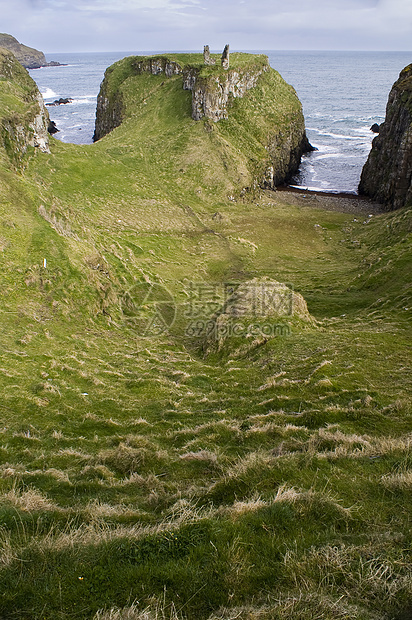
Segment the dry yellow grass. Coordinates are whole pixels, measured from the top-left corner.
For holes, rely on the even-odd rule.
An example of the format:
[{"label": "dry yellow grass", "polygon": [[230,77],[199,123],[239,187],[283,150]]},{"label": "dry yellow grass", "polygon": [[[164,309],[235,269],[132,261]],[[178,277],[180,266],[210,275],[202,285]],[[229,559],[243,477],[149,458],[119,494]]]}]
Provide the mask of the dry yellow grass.
[{"label": "dry yellow grass", "polygon": [[3,495],[3,500],[8,503],[25,512],[48,511],[60,511],[59,507],[48,499],[48,498],[34,489],[30,489],[23,491],[13,488],[11,490]]},{"label": "dry yellow grass", "polygon": [[174,604],[168,605],[163,601],[156,602],[142,610],[135,604],[122,608],[115,608],[105,611],[104,610],[97,612],[93,619],[94,620],[183,620],[183,618],[176,610]]},{"label": "dry yellow grass", "polygon": [[390,490],[412,490],[412,471],[406,471],[408,472],[385,475],[381,479],[381,484],[386,488]]}]

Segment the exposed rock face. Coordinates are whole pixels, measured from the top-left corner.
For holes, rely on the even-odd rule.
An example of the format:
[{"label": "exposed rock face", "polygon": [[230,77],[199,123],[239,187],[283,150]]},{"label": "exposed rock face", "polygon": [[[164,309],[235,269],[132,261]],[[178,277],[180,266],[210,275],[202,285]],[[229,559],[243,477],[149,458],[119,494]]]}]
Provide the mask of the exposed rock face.
[{"label": "exposed rock face", "polygon": [[0,46],[5,48],[12,52],[20,63],[27,69],[33,69],[48,66],[61,66],[59,62],[54,61],[48,62],[47,61],[43,52],[19,43],[13,36],[5,33],[0,33]]},{"label": "exposed rock face", "polygon": [[94,143],[99,140],[121,124],[123,119],[123,104],[121,96],[119,94],[114,98],[109,97],[106,91],[105,83],[103,80],[97,100],[95,128],[93,139]]},{"label": "exposed rock face", "polygon": [[232,69],[223,75],[219,74],[203,77],[199,75],[199,69],[187,68],[184,73],[183,88],[192,91],[192,119],[199,120],[205,117],[216,122],[222,119],[228,118],[228,105],[230,96],[237,97],[243,97],[248,90],[256,86],[259,76],[270,68],[268,64],[261,69],[252,71],[248,70],[243,71]]},{"label": "exposed rock face", "polygon": [[40,92],[37,92],[35,96],[35,101],[37,101],[37,111],[34,107],[34,117],[29,123],[29,139],[28,144],[37,148],[43,152],[50,152],[49,147],[49,134],[48,130],[49,124],[49,116],[44,104],[43,98]]},{"label": "exposed rock face", "polygon": [[26,117],[19,118],[15,116],[10,118],[6,118],[2,119],[3,137],[7,152],[10,157],[15,163],[19,164],[27,152],[29,146],[37,148],[44,153],[49,153],[48,125],[49,121],[47,113],[44,106],[40,92],[36,98],[37,102],[37,106],[33,106],[30,114]]},{"label": "exposed rock face", "polygon": [[313,151],[314,149],[309,142],[306,135],[303,114],[296,113],[288,126],[282,131],[275,132],[269,137],[267,149],[271,163],[267,169],[265,178],[262,184],[266,188],[273,189],[286,182],[290,182],[291,178],[298,172],[303,154]]},{"label": "exposed rock face", "polygon": [[362,172],[358,193],[366,195],[386,205],[389,210],[400,208],[407,204],[412,203],[412,64],[402,71],[398,80],[394,85],[390,93],[387,106],[385,122],[380,126],[379,135],[373,140],[371,152]]},{"label": "exposed rock face", "polygon": [[0,48],[0,79],[5,82],[12,82],[16,100],[24,104],[25,111],[21,112],[2,110],[0,116],[2,143],[9,157],[16,167],[21,165],[30,146],[42,152],[49,153],[49,136],[48,132],[49,122],[49,116],[44,104],[43,99],[35,83],[18,62],[15,57],[10,51]]}]

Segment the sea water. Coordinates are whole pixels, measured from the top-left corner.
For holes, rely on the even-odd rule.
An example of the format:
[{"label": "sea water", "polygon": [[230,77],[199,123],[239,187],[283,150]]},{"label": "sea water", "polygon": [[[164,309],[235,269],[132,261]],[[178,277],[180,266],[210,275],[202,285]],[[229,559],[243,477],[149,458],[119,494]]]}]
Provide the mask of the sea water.
[{"label": "sea water", "polygon": [[375,135],[370,129],[373,124],[383,123],[389,93],[401,70],[412,61],[412,53],[376,52],[311,52],[268,52],[270,63],[288,82],[294,86],[303,105],[307,134],[310,142],[317,150],[303,158],[300,173],[295,180],[296,185],[311,189],[356,193],[362,168],[367,158]]},{"label": "sea water", "polygon": [[[323,191],[356,193],[362,167],[367,158],[374,135],[369,128],[375,123],[380,124],[384,119],[389,90],[403,68],[412,62],[412,53],[402,52],[386,52],[264,51],[268,55],[271,66],[279,72],[287,82],[294,86],[303,106],[308,138],[317,150],[303,157],[300,172],[293,181],[295,186]],[[50,118],[55,121],[60,132],[54,135],[62,141],[80,144],[91,144],[94,128],[97,95],[106,68],[126,55],[149,53],[135,52],[50,54],[50,59],[67,64],[60,67],[48,67],[29,71],[38,85],[46,103],[51,103],[58,98],[73,98],[72,103],[49,107]]]}]

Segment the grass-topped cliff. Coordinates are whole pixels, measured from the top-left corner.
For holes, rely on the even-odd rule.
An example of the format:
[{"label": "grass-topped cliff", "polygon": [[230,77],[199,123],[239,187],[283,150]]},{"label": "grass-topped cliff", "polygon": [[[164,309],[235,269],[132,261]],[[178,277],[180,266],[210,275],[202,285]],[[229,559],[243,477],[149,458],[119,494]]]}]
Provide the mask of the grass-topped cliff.
[{"label": "grass-topped cliff", "polygon": [[[201,54],[182,54],[154,57],[128,57],[112,65],[106,72],[98,98],[95,139],[99,139],[124,122],[130,122],[131,132],[142,130],[142,135],[137,136],[139,142],[145,139],[146,126],[150,125],[157,136],[174,134],[176,139],[182,140],[176,123],[184,124],[187,142],[194,141],[205,153],[205,158],[218,152],[230,179],[232,172],[236,176],[234,193],[265,180],[271,186],[282,183],[297,171],[302,153],[310,149],[306,136],[301,105],[294,90],[270,67],[266,55],[232,54],[229,71],[219,65],[205,66]],[[239,169],[244,177],[239,180]]]},{"label": "grass-topped cliff", "polygon": [[42,98],[35,83],[11,52],[0,47],[0,158],[6,156],[6,165],[12,163],[15,169],[22,168],[35,150],[48,151],[48,129],[49,117]]},{"label": "grass-topped cliff", "polygon": [[387,210],[395,209],[412,204],[412,64],[403,69],[398,79],[393,86],[389,95],[385,121],[381,124],[378,136],[374,139],[370,153],[362,172],[359,188],[359,192],[366,195],[384,204]]},{"label": "grass-topped cliff", "polygon": [[[409,334],[411,299],[409,271],[411,252],[410,210],[374,216],[369,203],[279,193],[248,192],[264,149],[262,142],[271,98],[283,119],[298,112],[294,93],[274,72],[263,72],[259,85],[233,101],[228,118],[215,123],[191,119],[191,93],[182,89],[182,76],[131,75],[118,87],[126,113],[122,124],[92,146],[75,146],[50,139],[50,153],[30,152],[17,171],[1,142],[0,257],[1,338],[0,467],[0,616],[4,618],[129,618],[214,619],[407,619],[412,596],[410,575],[411,393]],[[23,88],[26,77],[15,75],[0,80],[0,97]]]}]

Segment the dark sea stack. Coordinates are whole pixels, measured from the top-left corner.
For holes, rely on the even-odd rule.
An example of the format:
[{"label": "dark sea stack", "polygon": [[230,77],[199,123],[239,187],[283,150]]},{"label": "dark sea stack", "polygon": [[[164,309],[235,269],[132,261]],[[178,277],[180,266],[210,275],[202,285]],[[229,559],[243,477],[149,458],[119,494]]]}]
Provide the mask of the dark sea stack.
[{"label": "dark sea stack", "polygon": [[370,131],[372,131],[374,133],[380,133],[380,125],[376,123],[375,123],[371,126]]},{"label": "dark sea stack", "polygon": [[380,127],[379,135],[373,140],[372,147],[369,157],[363,169],[359,186],[359,193],[370,197],[386,206],[388,210],[398,209],[408,204],[412,204],[412,63],[402,71],[398,80],[394,85],[390,93],[384,122]]}]

